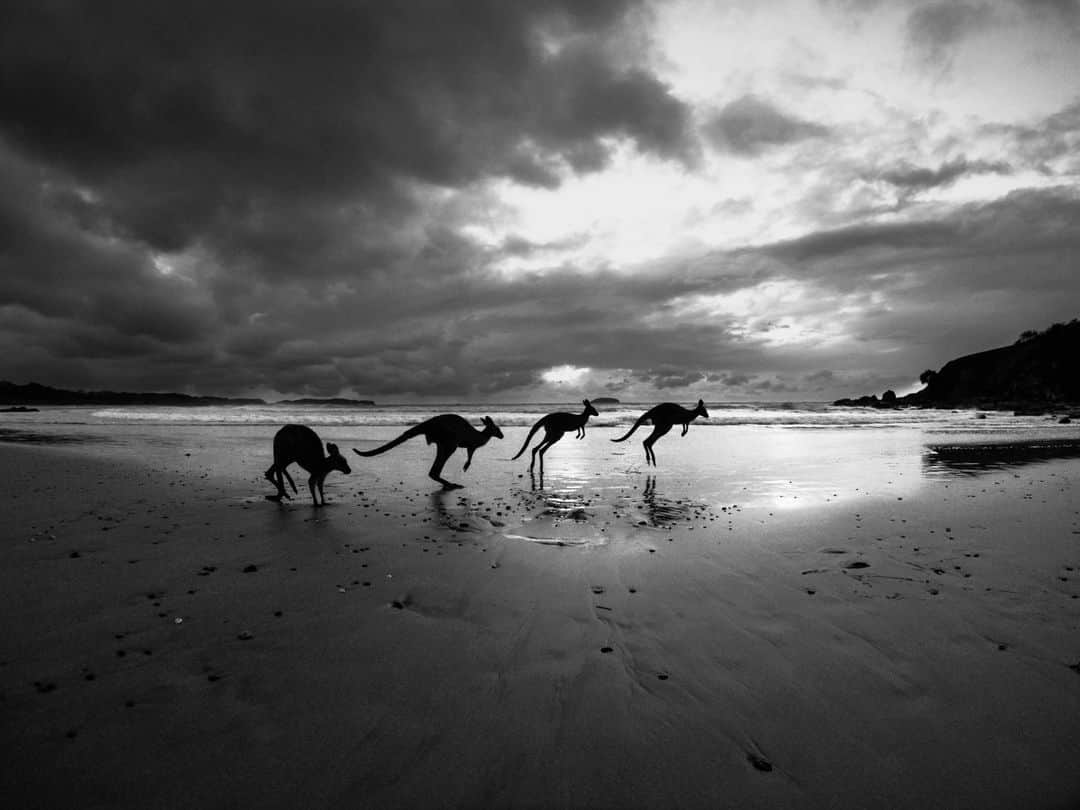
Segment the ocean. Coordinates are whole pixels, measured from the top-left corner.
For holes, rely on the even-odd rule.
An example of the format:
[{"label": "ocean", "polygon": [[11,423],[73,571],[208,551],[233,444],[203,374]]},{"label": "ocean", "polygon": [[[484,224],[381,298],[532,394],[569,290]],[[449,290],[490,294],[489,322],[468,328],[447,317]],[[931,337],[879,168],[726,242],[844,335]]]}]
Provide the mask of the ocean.
[{"label": "ocean", "polygon": [[408,488],[420,494],[434,487],[426,475],[435,453],[419,439],[376,458],[358,458],[349,448],[370,449],[398,435],[402,429],[438,413],[457,412],[476,425],[489,414],[506,436],[477,450],[471,469],[463,471],[464,452],[455,453],[444,470],[447,479],[465,484],[473,497],[500,497],[510,488],[527,492],[542,489],[552,496],[551,508],[573,510],[585,491],[616,501],[648,489],[653,500],[713,507],[734,503],[788,507],[828,502],[857,493],[901,497],[942,480],[1026,467],[1048,459],[1080,458],[1080,424],[1064,424],[1049,416],[1015,416],[1008,412],[918,409],[884,410],[838,407],[816,402],[768,403],[709,403],[710,418],[694,420],[685,438],[677,427],[656,443],[657,466],[646,466],[641,441],[649,434],[646,426],[622,444],[608,441],[624,433],[649,406],[648,402],[599,406],[600,416],[591,418],[583,441],[569,433],[546,453],[545,480],[529,475],[529,451],[514,459],[530,428],[542,415],[555,410],[577,411],[573,404],[499,404],[385,405],[369,407],[271,405],[211,407],[43,407],[39,412],[0,414],[0,442],[63,446],[75,452],[152,463],[159,468],[196,465],[221,483],[223,497],[256,502],[267,492],[262,473],[271,462],[273,433],[286,423],[311,425],[323,440],[338,443],[354,469],[350,477],[332,473],[327,480],[328,496],[342,500],[350,489],[397,503]]}]

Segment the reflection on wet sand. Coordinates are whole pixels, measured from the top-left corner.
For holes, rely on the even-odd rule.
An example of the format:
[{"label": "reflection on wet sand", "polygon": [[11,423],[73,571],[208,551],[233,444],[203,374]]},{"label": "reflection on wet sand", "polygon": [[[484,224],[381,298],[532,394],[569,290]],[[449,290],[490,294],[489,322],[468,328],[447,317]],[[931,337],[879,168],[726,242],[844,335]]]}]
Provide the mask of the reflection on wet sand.
[{"label": "reflection on wet sand", "polygon": [[1064,439],[1060,440],[1025,441],[973,444],[935,444],[926,446],[922,455],[923,473],[930,477],[953,476],[971,476],[986,472],[1017,468],[1040,462],[1062,459],[1080,458],[1080,440]]},{"label": "reflection on wet sand", "polygon": [[4,442],[47,445],[48,444],[75,444],[106,443],[108,439],[83,434],[47,433],[9,428],[0,428],[0,441]]},{"label": "reflection on wet sand", "polygon": [[704,504],[694,502],[688,499],[672,499],[656,493],[656,476],[647,476],[642,498],[642,506],[648,525],[655,527],[668,527],[677,523],[691,521],[696,517],[716,517],[708,512]]}]

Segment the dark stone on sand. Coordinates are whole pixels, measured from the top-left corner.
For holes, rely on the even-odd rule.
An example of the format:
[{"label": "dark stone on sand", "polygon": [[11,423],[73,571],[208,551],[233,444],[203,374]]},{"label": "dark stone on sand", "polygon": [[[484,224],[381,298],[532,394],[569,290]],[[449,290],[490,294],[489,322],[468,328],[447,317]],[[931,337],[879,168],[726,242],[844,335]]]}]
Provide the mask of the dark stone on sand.
[{"label": "dark stone on sand", "polygon": [[252,640],[254,637],[253,633],[247,630],[245,630],[240,632],[236,637],[240,640]]},{"label": "dark stone on sand", "polygon": [[404,609],[405,605],[399,600],[394,600],[390,603],[392,607],[399,610]]},{"label": "dark stone on sand", "polygon": [[248,564],[243,570],[244,573],[250,573],[257,572],[257,566],[253,564]]},{"label": "dark stone on sand", "polygon": [[613,648],[609,646],[603,646],[600,651],[603,653],[611,653],[613,650]]},{"label": "dark stone on sand", "polygon": [[667,680],[670,676],[666,673],[658,673],[658,675],[657,676],[659,680]]},{"label": "dark stone on sand", "polygon": [[861,561],[854,561],[849,563],[844,567],[847,569],[861,569],[870,567],[868,563]]},{"label": "dark stone on sand", "polygon": [[751,752],[747,754],[747,758],[754,768],[763,772],[770,772],[773,770],[773,766],[771,762],[757,754]]}]

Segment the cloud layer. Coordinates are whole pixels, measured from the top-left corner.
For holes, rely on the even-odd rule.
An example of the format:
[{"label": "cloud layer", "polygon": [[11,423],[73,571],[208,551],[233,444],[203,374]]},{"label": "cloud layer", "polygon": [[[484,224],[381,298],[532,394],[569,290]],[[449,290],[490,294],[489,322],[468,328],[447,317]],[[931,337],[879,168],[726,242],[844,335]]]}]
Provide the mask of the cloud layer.
[{"label": "cloud layer", "polygon": [[[660,32],[669,7],[632,0],[450,3],[295,4],[5,4],[0,17],[0,378],[76,387],[178,390],[241,395],[357,395],[387,398],[548,398],[599,389],[636,397],[823,398],[899,385],[951,358],[1077,314],[1079,95],[1041,116],[958,123],[932,110],[910,111],[897,100],[813,60],[728,68],[710,96],[702,96]],[[1072,4],[1044,2],[918,5],[893,21],[894,51],[964,76],[957,48],[1017,13],[1034,26],[1074,19]],[[662,223],[666,246],[635,262],[603,259],[604,238],[634,236],[617,218],[630,208]],[[882,6],[826,2],[813,14],[894,20]],[[542,376],[561,364],[586,369],[570,391]],[[557,210],[582,198],[584,219],[555,228]],[[799,35],[803,52],[820,46],[809,28]],[[555,212],[540,217],[521,200],[541,201]]]}]

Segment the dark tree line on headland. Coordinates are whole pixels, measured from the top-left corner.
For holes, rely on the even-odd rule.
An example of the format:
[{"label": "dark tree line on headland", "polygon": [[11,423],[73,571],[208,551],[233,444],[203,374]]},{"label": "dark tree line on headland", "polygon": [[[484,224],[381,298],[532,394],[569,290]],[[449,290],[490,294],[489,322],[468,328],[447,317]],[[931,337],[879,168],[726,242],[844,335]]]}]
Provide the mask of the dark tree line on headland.
[{"label": "dark tree line on headland", "polygon": [[54,406],[73,405],[123,406],[136,405],[175,406],[250,405],[280,404],[287,405],[319,405],[361,407],[374,405],[374,401],[336,398],[328,399],[309,398],[270,403],[258,398],[235,398],[208,396],[196,396],[179,393],[161,393],[94,391],[74,391],[54,388],[33,382],[23,385],[0,380],[0,405],[22,406],[37,405],[50,405]]},{"label": "dark tree line on headland", "polygon": [[1029,330],[1023,332],[1014,344],[957,358],[947,363],[938,371],[928,369],[918,377],[925,387],[917,392],[900,398],[888,390],[880,399],[875,396],[836,400],[835,405],[879,407],[971,407],[1029,412],[1040,412],[1080,405],[1080,320],[1074,319],[1066,323],[1056,323],[1043,331]]}]

